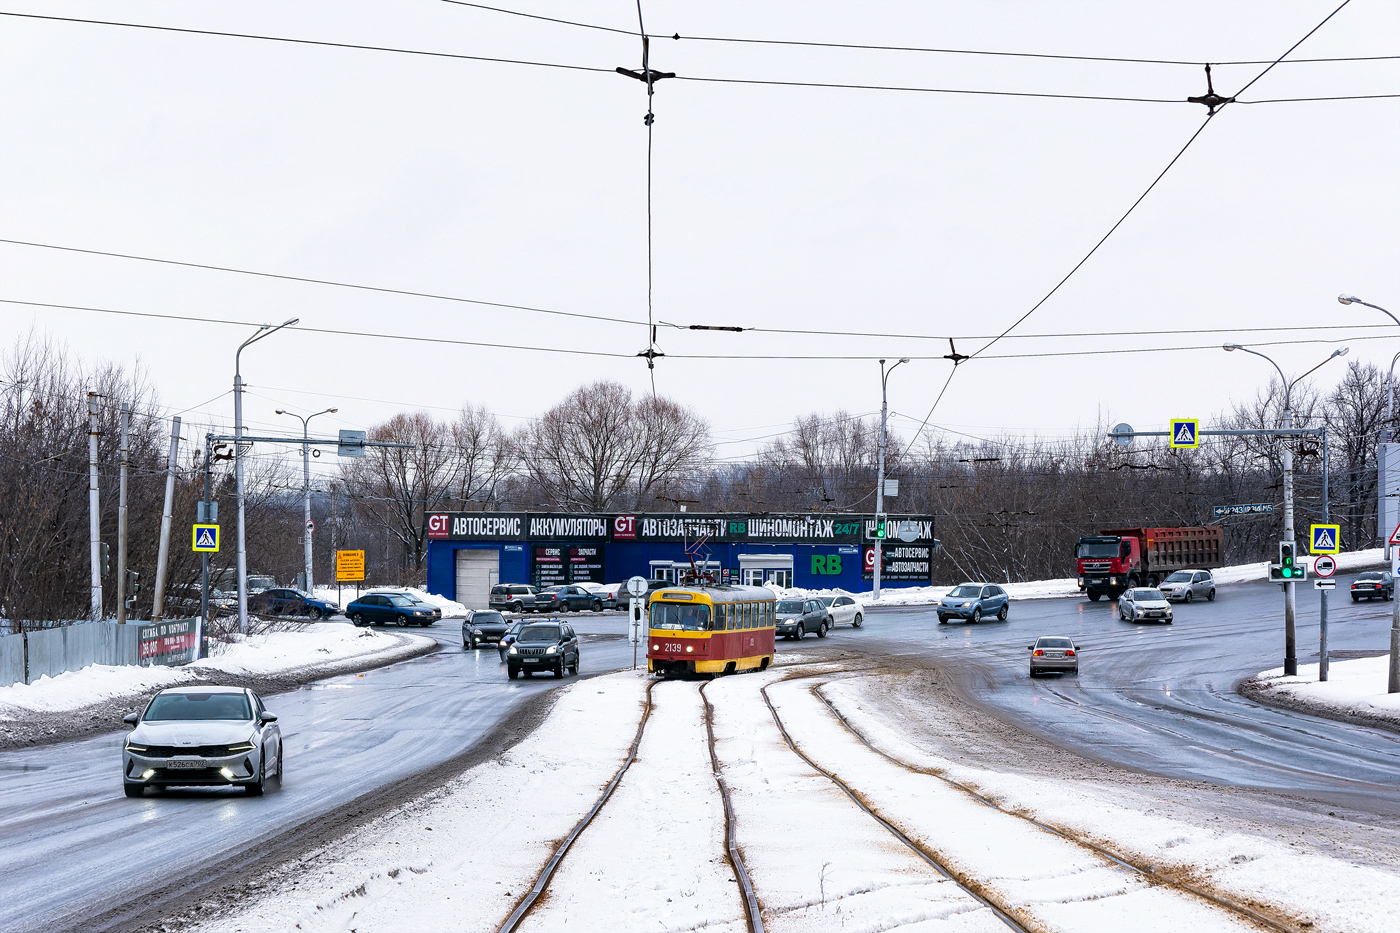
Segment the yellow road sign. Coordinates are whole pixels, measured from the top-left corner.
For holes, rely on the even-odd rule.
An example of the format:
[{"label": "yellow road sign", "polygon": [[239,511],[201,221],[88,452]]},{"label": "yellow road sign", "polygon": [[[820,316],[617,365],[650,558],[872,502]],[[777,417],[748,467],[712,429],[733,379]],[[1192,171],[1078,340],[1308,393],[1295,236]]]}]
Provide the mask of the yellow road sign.
[{"label": "yellow road sign", "polygon": [[1194,448],[1199,446],[1199,421],[1195,419],[1171,419],[1170,424],[1170,448]]},{"label": "yellow road sign", "polygon": [[215,553],[219,551],[220,539],[220,526],[216,524],[194,524],[192,532],[192,551],[197,552]]},{"label": "yellow road sign", "polygon": [[1340,550],[1340,525],[1326,524],[1312,524],[1310,528],[1310,551],[1314,554],[1337,554]]},{"label": "yellow road sign", "polygon": [[336,574],[337,582],[359,582],[364,580],[365,559],[363,550],[341,550],[336,552]]}]

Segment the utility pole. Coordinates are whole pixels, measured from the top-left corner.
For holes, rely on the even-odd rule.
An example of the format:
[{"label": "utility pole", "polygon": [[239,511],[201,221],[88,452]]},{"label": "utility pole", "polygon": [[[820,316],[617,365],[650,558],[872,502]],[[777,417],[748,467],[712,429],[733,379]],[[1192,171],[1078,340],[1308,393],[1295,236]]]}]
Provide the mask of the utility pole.
[{"label": "utility pole", "polygon": [[98,447],[99,428],[98,421],[98,394],[90,391],[88,395],[89,423],[89,483],[91,583],[90,616],[92,621],[102,621],[103,603],[101,576],[101,554],[99,498]]},{"label": "utility pole", "polygon": [[[196,658],[206,657],[204,647],[207,636],[209,617],[209,553],[204,550],[201,554],[201,589],[199,626],[196,636]],[[197,509],[197,522],[218,524],[217,509],[211,501],[212,489],[212,460],[213,436],[210,432],[206,437],[206,446],[204,452],[204,496]]]},{"label": "utility pole", "polygon": [[[1297,675],[1296,630],[1296,601],[1295,584],[1291,579],[1284,583],[1285,595],[1285,659],[1284,666],[1285,676]],[[1293,473],[1291,438],[1285,437],[1282,444],[1284,495],[1284,541],[1295,541]],[[1293,428],[1291,402],[1291,385],[1285,382],[1285,406],[1283,410],[1282,426],[1285,430]]]},{"label": "utility pole", "polygon": [[[884,492],[887,434],[887,381],[889,376],[897,366],[908,362],[908,358],[902,358],[886,372],[884,359],[880,359],[882,390],[881,422],[878,461],[876,499],[876,521],[878,530],[880,518],[884,513]],[[872,595],[876,600],[881,597],[882,568],[883,556],[882,550],[883,539],[877,536],[874,545],[873,587]]]},{"label": "utility pole", "polygon": [[152,616],[152,622],[159,622],[163,616],[163,599],[166,579],[169,542],[172,518],[175,475],[178,464],[178,450],[181,420],[179,416],[172,418],[172,430],[159,543],[158,558],[155,577]]},{"label": "utility pole", "polygon": [[[1319,681],[1327,681],[1329,676],[1328,619],[1328,603],[1329,589],[1320,589]],[[1322,497],[1322,524],[1329,524],[1329,469],[1327,424],[1323,424],[1322,432],[1323,468]]]},{"label": "utility pole", "polygon": [[120,411],[120,445],[119,449],[120,461],[118,518],[117,589],[117,624],[126,624],[127,619],[126,594],[128,517],[129,424],[130,408],[124,405]]}]

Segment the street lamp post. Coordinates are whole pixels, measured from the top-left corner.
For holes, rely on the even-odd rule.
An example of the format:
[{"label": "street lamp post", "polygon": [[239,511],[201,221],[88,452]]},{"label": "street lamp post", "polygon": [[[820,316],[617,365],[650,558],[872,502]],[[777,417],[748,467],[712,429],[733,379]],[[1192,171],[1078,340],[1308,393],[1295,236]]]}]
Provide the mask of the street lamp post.
[{"label": "street lamp post", "polygon": [[[1296,597],[1293,580],[1284,582],[1285,598],[1285,676],[1297,675],[1296,626]],[[1290,439],[1284,436],[1282,454],[1284,478],[1284,539],[1291,542],[1296,540],[1294,524],[1294,496],[1292,450]],[[1282,428],[1286,430],[1293,428],[1293,413],[1291,407],[1291,390],[1297,380],[1290,381],[1273,359],[1262,353],[1237,344],[1222,347],[1227,351],[1239,350],[1266,359],[1277,370],[1285,390],[1284,406],[1282,416]],[[1345,347],[1334,352],[1325,360],[1298,378],[1303,378],[1333,359],[1348,353]],[[1324,608],[1327,596],[1325,591],[1321,591]]]},{"label": "street lamp post", "polygon": [[331,408],[304,417],[281,409],[276,410],[277,415],[290,415],[299,419],[303,424],[303,433],[304,443],[302,448],[304,471],[303,498],[304,502],[304,588],[308,594],[313,594],[313,554],[310,485],[309,463],[310,457],[309,430],[309,421],[316,416],[338,412],[338,408]]},{"label": "street lamp post", "polygon": [[[1400,693],[1400,599],[1393,600],[1390,642],[1388,680],[1388,693]],[[1389,543],[1391,531],[1381,525],[1379,503],[1386,493],[1380,453],[1378,449],[1378,523],[1377,534],[1386,540],[1386,550],[1387,558],[1393,560]],[[1400,319],[1383,307],[1364,301],[1354,296],[1338,295],[1338,301],[1344,305],[1359,304],[1382,312],[1392,319],[1399,326]],[[1393,389],[1388,388],[1387,414],[1386,432],[1390,429],[1391,404],[1390,399]],[[1393,376],[1394,359],[1390,370]]]},{"label": "street lamp post", "polygon": [[[897,366],[909,362],[908,358],[902,358],[886,371],[884,358],[880,360],[882,388],[881,429],[878,457],[878,468],[876,498],[876,521],[884,512],[884,490],[887,434],[887,381],[889,376]],[[882,565],[883,556],[882,551],[883,539],[876,536],[874,548],[873,587],[872,598],[879,599],[881,595]]]},{"label": "street lamp post", "polygon": [[261,325],[252,337],[240,344],[235,355],[235,376],[233,385],[235,417],[235,449],[234,453],[236,484],[237,524],[237,565],[238,610],[240,634],[248,632],[246,565],[245,505],[244,475],[243,471],[241,437],[243,433],[242,408],[243,382],[241,378],[240,360],[242,351],[251,344],[281,329],[298,323],[299,318],[292,318],[275,327],[268,325]]}]

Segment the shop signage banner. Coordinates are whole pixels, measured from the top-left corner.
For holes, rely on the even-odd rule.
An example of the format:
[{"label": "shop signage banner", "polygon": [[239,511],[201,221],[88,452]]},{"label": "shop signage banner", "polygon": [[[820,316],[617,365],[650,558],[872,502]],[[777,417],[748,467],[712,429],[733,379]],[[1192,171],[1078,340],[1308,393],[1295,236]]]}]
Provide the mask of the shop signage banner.
[{"label": "shop signage banner", "polygon": [[[909,582],[932,583],[932,545],[905,544],[901,542],[889,542],[882,545],[882,582]],[[872,545],[864,550],[862,580],[873,583],[875,549]]]},{"label": "shop signage banner", "polygon": [[605,583],[604,574],[604,546],[600,545],[574,546],[568,548],[569,566],[569,583]]},{"label": "shop signage banner", "polygon": [[[496,541],[559,541],[573,543],[612,541],[674,543],[707,540],[718,543],[862,544],[866,539],[864,528],[874,528],[874,514],[779,514],[711,513],[617,514],[442,512],[428,514],[424,525],[429,540]],[[907,523],[918,532],[910,544],[932,544],[935,539],[935,516],[889,514],[889,520],[899,526]]]},{"label": "shop signage banner", "polygon": [[142,664],[179,665],[195,660],[197,644],[197,619],[183,620],[142,625],[138,635],[138,658]]}]

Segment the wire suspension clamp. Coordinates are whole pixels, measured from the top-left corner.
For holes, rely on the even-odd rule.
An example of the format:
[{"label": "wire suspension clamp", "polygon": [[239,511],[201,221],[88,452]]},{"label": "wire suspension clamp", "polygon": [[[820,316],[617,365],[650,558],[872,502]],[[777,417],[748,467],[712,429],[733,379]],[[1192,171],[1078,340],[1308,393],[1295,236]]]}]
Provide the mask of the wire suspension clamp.
[{"label": "wire suspension clamp", "polygon": [[1224,97],[1214,92],[1211,76],[1211,66],[1206,63],[1205,68],[1208,87],[1206,94],[1201,96],[1188,97],[1187,101],[1204,105],[1208,107],[1208,115],[1212,116],[1225,104],[1236,101],[1234,97]]}]

